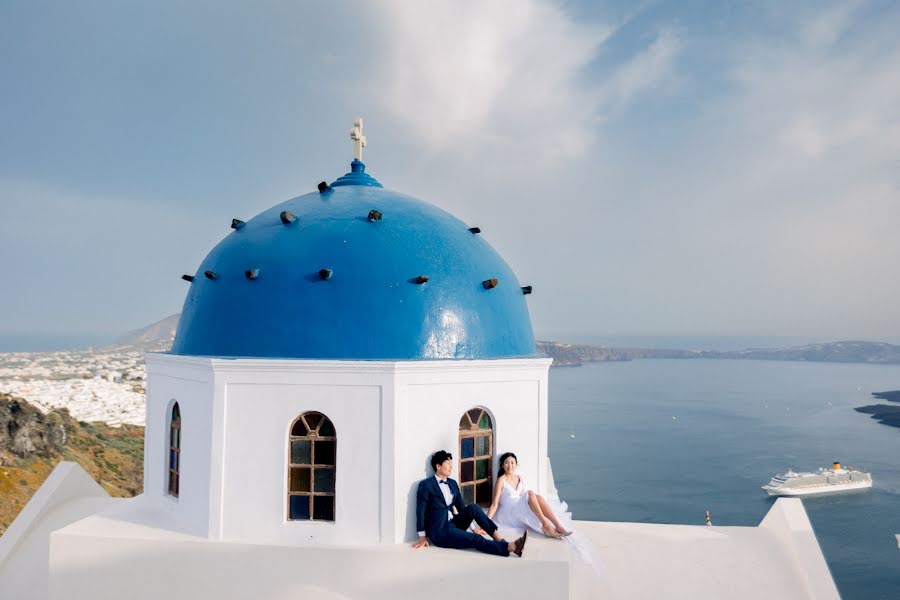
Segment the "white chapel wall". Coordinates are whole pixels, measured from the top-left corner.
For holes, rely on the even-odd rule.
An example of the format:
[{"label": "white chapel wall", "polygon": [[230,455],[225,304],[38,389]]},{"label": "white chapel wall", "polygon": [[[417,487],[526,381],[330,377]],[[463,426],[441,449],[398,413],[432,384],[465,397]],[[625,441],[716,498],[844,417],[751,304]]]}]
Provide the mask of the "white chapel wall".
[{"label": "white chapel wall", "polygon": [[545,477],[547,426],[547,399],[546,388],[549,359],[522,359],[513,361],[458,361],[400,370],[397,381],[396,488],[394,543],[416,537],[415,516],[415,491],[419,480],[433,475],[429,460],[431,453],[442,448],[454,454],[453,478],[459,480],[459,421],[465,411],[475,407],[485,408],[491,416],[494,434],[492,474],[496,478],[498,456],[509,450],[518,456],[520,474],[531,488],[544,492]]},{"label": "white chapel wall", "polygon": [[[512,451],[518,454],[521,474],[529,486],[545,493],[547,445],[547,376],[550,359],[527,359],[476,361],[320,361],[206,358],[148,354],[149,382],[145,458],[146,497],[180,530],[210,538],[284,544],[360,544],[397,543],[414,537],[415,485],[432,474],[428,457],[439,448],[454,453],[454,476],[457,480],[459,422],[464,412],[476,406],[488,410],[494,428],[493,475],[501,452]],[[305,411],[319,411],[332,420],[337,432],[336,507],[335,522],[288,521],[288,431],[295,418]],[[169,418],[172,400],[177,398],[182,414],[182,455],[181,490],[177,501],[166,494]]]},{"label": "white chapel wall", "polygon": [[[213,398],[210,369],[204,361],[147,355],[148,382],[144,456],[144,496],[146,501],[167,514],[167,520],[182,531],[205,536],[209,534],[210,474],[213,470],[212,457]],[[169,432],[172,405],[177,401],[181,416],[180,473],[179,494],[177,498],[168,494]]]},{"label": "white chapel wall", "polygon": [[[223,389],[225,414],[221,511],[221,538],[229,540],[253,539],[286,544],[378,544],[381,540],[382,448],[382,388],[391,375],[378,370],[360,373],[347,368],[319,369],[309,361],[295,369],[266,370],[247,361],[245,370],[233,366],[216,374],[217,387]],[[320,412],[331,420],[336,430],[335,521],[294,521],[288,519],[288,498],[289,432],[291,425],[300,414],[310,411]]]}]

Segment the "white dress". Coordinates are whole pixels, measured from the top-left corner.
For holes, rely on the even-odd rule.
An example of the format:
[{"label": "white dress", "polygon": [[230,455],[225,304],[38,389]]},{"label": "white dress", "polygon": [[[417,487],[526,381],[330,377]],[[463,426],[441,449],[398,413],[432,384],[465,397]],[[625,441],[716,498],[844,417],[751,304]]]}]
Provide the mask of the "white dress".
[{"label": "white dress", "polygon": [[[510,485],[506,477],[503,481],[503,487],[498,508],[493,519],[499,527],[518,530],[531,529],[539,533],[543,532],[541,522],[531,509],[528,503],[528,491],[521,476],[516,487]],[[547,497],[547,501],[554,514],[566,529],[571,530],[571,515],[565,502],[561,502],[557,499]]]},{"label": "white dress", "polygon": [[[516,487],[509,484],[507,478],[503,478],[503,487],[498,508],[493,518],[498,527],[515,530],[522,530],[529,529],[542,534],[542,526],[540,521],[531,509],[528,503],[528,491],[521,477]],[[558,498],[558,494],[555,489],[544,497],[556,517],[565,528],[574,533],[564,538],[577,557],[586,564],[590,565],[597,576],[601,576],[603,572],[602,564],[595,556],[592,546],[589,541],[575,532],[572,523],[572,514],[568,510],[567,504]]]}]

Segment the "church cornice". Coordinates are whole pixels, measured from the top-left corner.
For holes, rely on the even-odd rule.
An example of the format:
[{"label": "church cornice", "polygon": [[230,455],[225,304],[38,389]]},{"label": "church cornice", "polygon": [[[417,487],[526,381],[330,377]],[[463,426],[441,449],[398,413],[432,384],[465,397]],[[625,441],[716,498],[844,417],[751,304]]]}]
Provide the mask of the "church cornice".
[{"label": "church cornice", "polygon": [[211,370],[217,373],[232,372],[270,372],[283,373],[287,372],[332,373],[414,374],[433,373],[491,371],[529,371],[548,368],[552,362],[551,357],[453,361],[447,360],[421,361],[377,361],[331,360],[231,358],[186,356],[163,353],[145,353],[145,359],[149,367],[156,366]]}]

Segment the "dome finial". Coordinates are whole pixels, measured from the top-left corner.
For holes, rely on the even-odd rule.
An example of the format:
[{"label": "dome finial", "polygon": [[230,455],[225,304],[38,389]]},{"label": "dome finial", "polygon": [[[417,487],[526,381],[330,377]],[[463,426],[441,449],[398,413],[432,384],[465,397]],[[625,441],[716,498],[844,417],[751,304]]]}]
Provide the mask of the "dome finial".
[{"label": "dome finial", "polygon": [[362,161],[362,148],[366,147],[366,137],[362,134],[363,124],[363,120],[361,116],[354,120],[354,126],[350,130],[350,137],[354,144],[354,159],[357,160]]}]

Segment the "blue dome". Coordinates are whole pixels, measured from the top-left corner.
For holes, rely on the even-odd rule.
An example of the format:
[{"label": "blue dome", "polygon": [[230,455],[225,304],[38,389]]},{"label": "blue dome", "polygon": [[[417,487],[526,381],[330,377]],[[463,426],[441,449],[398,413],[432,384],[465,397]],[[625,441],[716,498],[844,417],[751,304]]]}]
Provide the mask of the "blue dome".
[{"label": "blue dome", "polygon": [[525,296],[512,270],[482,236],[470,232],[466,224],[431,204],[385,189],[365,172],[361,162],[354,161],[352,172],[335,181],[329,189],[300,196],[265,211],[234,230],[209,253],[195,275],[185,302],[172,351],[181,355],[323,359],[486,359],[537,355]]}]

